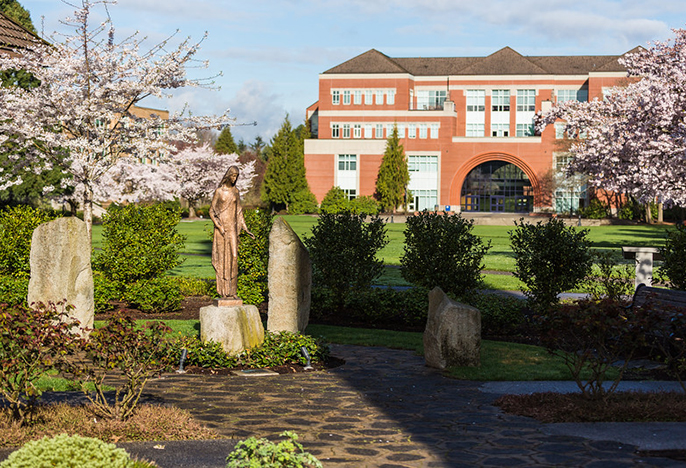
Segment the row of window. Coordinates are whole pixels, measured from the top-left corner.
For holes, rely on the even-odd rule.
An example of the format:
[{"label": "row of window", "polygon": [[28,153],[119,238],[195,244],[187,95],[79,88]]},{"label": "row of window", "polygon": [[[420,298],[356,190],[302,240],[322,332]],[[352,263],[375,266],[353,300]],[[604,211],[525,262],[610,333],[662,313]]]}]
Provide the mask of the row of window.
[{"label": "row of window", "polygon": [[[516,110],[519,112],[531,112],[535,111],[535,101],[536,93],[534,89],[521,89],[516,91]],[[486,91],[482,89],[475,90],[466,90],[467,112],[485,112],[485,101]],[[492,90],[491,109],[494,112],[510,112],[510,103],[511,97],[510,90]]]},{"label": "row of window", "polygon": [[438,139],[439,127],[439,123],[413,123],[385,124],[381,123],[373,124],[361,124],[335,123],[331,125],[331,132],[332,138],[353,138],[357,139],[361,138],[370,139],[384,139],[389,138],[393,130],[393,127],[397,125],[399,138],[405,138],[407,133],[407,138],[434,139]]},{"label": "row of window", "polygon": [[336,89],[331,90],[332,100],[332,104],[337,105],[341,104],[345,105],[349,105],[353,104],[358,105],[370,105],[374,104],[379,105],[384,105],[384,95],[385,97],[385,103],[389,105],[395,104],[395,89],[378,89],[374,90],[370,89],[346,89],[342,90]]},{"label": "row of window", "polygon": [[[466,123],[466,137],[485,137],[485,124],[481,123]],[[490,136],[495,137],[510,137],[510,124],[494,123],[491,126],[491,132]],[[516,129],[515,136],[520,137],[527,137],[534,136],[534,124],[530,123],[522,124],[516,123]]]},{"label": "row of window", "polygon": [[[438,157],[435,155],[407,155],[409,172],[438,173]],[[338,154],[338,171],[357,171],[357,155],[353,154]]]}]

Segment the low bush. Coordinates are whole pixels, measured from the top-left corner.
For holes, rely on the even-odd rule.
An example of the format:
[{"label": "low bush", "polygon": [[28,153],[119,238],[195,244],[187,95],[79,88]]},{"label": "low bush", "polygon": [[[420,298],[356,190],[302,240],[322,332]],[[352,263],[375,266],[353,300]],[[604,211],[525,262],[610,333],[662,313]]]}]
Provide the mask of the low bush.
[{"label": "low bush", "polygon": [[268,283],[269,237],[273,222],[273,217],[268,210],[244,210],[244,219],[249,230],[255,235],[255,240],[243,232],[241,234],[238,261],[239,276],[238,277],[237,294],[245,302],[249,304],[259,304],[266,300],[268,295]]},{"label": "low bush", "polygon": [[57,218],[55,214],[47,212],[28,206],[17,206],[0,212],[0,275],[29,278],[30,272],[30,250],[33,231],[39,225]]},{"label": "low bush", "polygon": [[190,277],[172,277],[178,284],[180,293],[182,297],[195,296],[213,296],[216,291],[216,285],[214,281],[210,279]]},{"label": "low bush", "polygon": [[[104,327],[96,329],[91,332],[89,339],[81,344],[84,360],[72,363],[71,371],[79,381],[85,394],[100,416],[124,421],[131,416],[135,410],[144,387],[150,378],[166,370],[170,370],[174,363],[173,349],[166,338],[171,329],[161,322],[149,322],[140,330],[133,319],[121,313],[116,313],[107,322]],[[116,388],[114,398],[106,397],[104,391],[104,379],[113,372],[122,373],[124,382]],[[90,382],[96,387],[94,392],[88,391],[85,385]]]},{"label": "low bush", "polygon": [[[540,317],[541,341],[550,353],[562,357],[583,394],[589,399],[603,399],[614,392],[635,352],[648,344],[647,337],[657,324],[657,317],[648,310],[641,308],[626,309],[623,304],[608,300],[598,302],[584,300],[576,303],[551,308],[546,315]],[[609,369],[621,359],[623,363],[616,377],[610,385],[605,385]],[[581,373],[585,370],[591,371],[588,379],[582,379]]]},{"label": "low bush", "polygon": [[121,300],[122,294],[122,286],[108,279],[99,271],[93,271],[94,291],[94,303],[95,313],[104,313],[113,309],[112,301],[117,301]]},{"label": "low bush", "polygon": [[561,219],[551,218],[546,222],[539,221],[535,224],[515,221],[515,229],[509,232],[512,247],[515,257],[515,269],[514,274],[525,286],[524,291],[532,308],[540,312],[544,311],[553,304],[558,303],[558,295],[563,292],[575,288],[590,272],[593,258],[590,252],[591,241],[587,239],[588,231],[566,226]]},{"label": "low bush", "polygon": [[594,219],[601,219],[609,217],[610,210],[608,205],[604,203],[599,200],[594,198],[590,201],[589,206],[579,209],[579,213],[583,218]]},{"label": "low bush", "polygon": [[370,196],[360,196],[350,200],[349,206],[352,213],[373,216],[380,212],[381,208],[377,200]]},{"label": "low bush", "polygon": [[28,294],[28,288],[29,278],[22,276],[21,277],[5,275],[0,275],[0,303],[4,303],[10,305],[26,305],[26,302]]},{"label": "low bush", "polygon": [[157,313],[172,312],[178,310],[183,297],[181,294],[179,283],[175,278],[163,276],[158,278],[144,279],[128,284],[122,285],[123,290],[122,299],[127,302],[130,306],[147,313]]},{"label": "low bush", "polygon": [[327,192],[320,205],[320,212],[324,213],[333,214],[339,213],[345,211],[350,211],[350,202],[344,191],[339,186],[334,186]]},{"label": "low bush", "polygon": [[259,347],[244,351],[238,355],[232,356],[226,353],[220,344],[212,341],[202,342],[197,336],[191,337],[181,337],[173,341],[171,346],[175,351],[178,359],[183,348],[187,350],[186,364],[208,368],[230,368],[240,366],[251,368],[274,367],[290,364],[306,365],[306,360],[300,352],[303,346],[307,349],[313,363],[320,363],[325,362],[329,354],[328,346],[311,336],[287,332],[273,333],[266,330],[264,343]]},{"label": "low bush", "polygon": [[408,217],[405,232],[405,243],[404,252],[400,259],[402,277],[415,285],[430,289],[438,286],[445,292],[460,296],[468,296],[482,285],[483,259],[491,244],[484,244],[480,237],[473,233],[473,221],[467,220],[460,215],[445,215],[424,211],[412,217]]},{"label": "low bush", "polygon": [[227,458],[227,468],[251,468],[256,467],[279,468],[322,468],[323,466],[314,456],[304,450],[303,446],[297,442],[298,438],[296,433],[289,431],[279,434],[286,439],[276,444],[263,438],[259,439],[252,437],[238,443],[233,451]]},{"label": "low bush", "polygon": [[682,224],[677,224],[674,230],[667,231],[666,240],[665,245],[659,249],[664,259],[660,274],[663,280],[666,280],[671,288],[682,290],[686,290],[686,225]]},{"label": "low bush", "polygon": [[584,292],[588,293],[591,299],[597,301],[604,299],[608,299],[614,301],[623,301],[627,297],[632,296],[634,289],[634,269],[633,265],[619,265],[611,251],[593,251],[594,263],[595,264],[589,276],[585,278],[581,285]]},{"label": "low bush", "polygon": [[0,463],[0,468],[20,468],[24,467],[41,468],[68,468],[72,467],[87,468],[115,468],[154,467],[154,464],[133,461],[125,450],[118,448],[113,444],[106,443],[98,439],[62,434],[51,438],[45,438],[27,443],[24,447],[12,453],[4,462]]},{"label": "low bush", "polygon": [[317,287],[312,289],[311,319],[325,323],[332,321],[337,324],[346,323],[354,325],[361,324],[372,326],[412,328],[423,327],[426,323],[428,308],[428,291],[422,288],[412,288],[404,290],[397,290],[390,288],[374,288],[358,291],[346,298],[340,310],[338,299],[332,289]]},{"label": "low bush", "polygon": [[481,313],[482,335],[491,336],[511,336],[519,334],[522,326],[526,321],[526,317],[524,311],[526,303],[522,300],[514,297],[506,297],[495,294],[479,294],[470,299],[469,304],[479,309]]},{"label": "low bush", "polygon": [[75,345],[79,340],[77,333],[78,322],[68,317],[70,306],[65,307],[62,303],[55,304],[51,303],[47,305],[40,304],[30,307],[0,305],[0,390],[16,421],[23,423],[30,420],[41,392],[33,383],[43,374],[51,369],[62,369],[66,364],[66,358],[73,352]]}]

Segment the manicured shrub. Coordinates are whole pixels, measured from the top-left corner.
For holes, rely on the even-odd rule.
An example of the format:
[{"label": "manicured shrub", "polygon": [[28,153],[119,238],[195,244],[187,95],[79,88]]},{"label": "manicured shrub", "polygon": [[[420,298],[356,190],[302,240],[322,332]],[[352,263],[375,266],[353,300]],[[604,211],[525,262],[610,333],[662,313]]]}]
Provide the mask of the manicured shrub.
[{"label": "manicured shrub", "polygon": [[323,199],[320,206],[320,212],[334,214],[344,211],[350,211],[350,202],[344,191],[339,186],[333,186],[327,193]]},{"label": "manicured shrub", "polygon": [[[614,392],[635,352],[648,344],[647,337],[656,328],[657,318],[650,310],[642,308],[627,309],[623,304],[608,300],[597,302],[585,300],[574,304],[569,304],[550,308],[545,315],[540,317],[541,341],[550,353],[562,357],[583,394],[590,399],[602,399]],[[623,361],[616,378],[609,386],[604,384],[607,380],[608,370],[621,359]],[[589,378],[582,381],[581,374],[585,369],[591,373]]]},{"label": "manicured shrub", "polygon": [[525,223],[522,219],[518,224],[515,220],[515,229],[509,232],[516,263],[514,274],[525,286],[524,292],[527,296],[532,308],[541,311],[558,302],[558,294],[576,287],[590,272],[593,258],[590,251],[591,241],[587,239],[588,230],[580,230],[566,226],[561,219],[551,218],[546,222],[539,221],[535,224]]},{"label": "manicured shrub", "polygon": [[196,366],[208,368],[231,368],[237,365],[237,358],[226,353],[220,343],[212,341],[201,341],[198,336],[189,337],[184,336],[172,341],[172,347],[177,350],[177,362],[180,360],[182,349],[187,349],[187,355],[185,365],[190,366]]},{"label": "manicured shrub", "polygon": [[360,196],[353,199],[349,201],[349,208],[353,213],[371,216],[375,215],[379,213],[381,208],[380,207],[379,202],[370,196]]},{"label": "manicured shrub", "polygon": [[172,312],[178,310],[183,297],[180,292],[180,287],[178,282],[175,278],[162,276],[157,278],[145,279],[124,285],[122,297],[129,305],[142,311],[148,313],[157,313]]},{"label": "manicured shrub", "polygon": [[251,468],[255,467],[276,468],[319,468],[324,467],[314,456],[304,450],[303,446],[297,442],[298,438],[296,433],[289,431],[279,434],[286,439],[276,444],[263,438],[259,439],[252,437],[238,443],[233,451],[227,458],[227,468]]},{"label": "manicured shrub", "polygon": [[187,277],[172,277],[178,284],[180,293],[182,297],[195,296],[212,296],[215,292],[215,283],[211,280],[203,278]]},{"label": "manicured shrub", "polygon": [[94,303],[95,313],[104,313],[113,309],[112,301],[117,301],[121,300],[122,294],[122,285],[108,279],[99,271],[93,271],[94,291]]},{"label": "manicured shrub", "polygon": [[94,258],[94,267],[100,271],[110,280],[125,284],[133,283],[140,280],[148,280],[162,276],[171,269],[181,264],[179,253],[184,246],[185,238],[177,232],[177,225],[180,220],[179,211],[171,211],[160,205],[143,206],[133,205],[122,206],[112,205],[103,218],[103,251]]},{"label": "manicured shrub", "polygon": [[296,215],[310,213],[317,213],[317,201],[315,196],[308,187],[296,193],[292,198],[288,206],[288,210],[289,214]]},{"label": "manicured shrub", "polygon": [[21,468],[25,467],[40,468],[116,468],[151,467],[155,465],[142,462],[135,463],[124,449],[117,448],[114,444],[106,443],[98,439],[78,436],[70,436],[64,433],[51,438],[46,437],[36,441],[29,442],[20,449],[12,453],[4,462],[0,463],[1,468]]},{"label": "manicured shrub", "polygon": [[[150,378],[164,371],[171,369],[174,363],[174,351],[166,338],[171,329],[161,322],[149,322],[141,329],[136,327],[136,323],[132,318],[117,312],[109,319],[104,327],[93,330],[88,341],[81,343],[84,361],[74,362],[71,371],[80,382],[84,392],[99,416],[121,420],[125,420],[132,415],[135,410],[145,385]],[[105,378],[113,372],[121,373],[124,382],[115,389],[114,398],[105,397],[103,388]],[[95,392],[89,392],[85,387],[91,381],[95,388]]]},{"label": "manicured shrub", "polygon": [[481,274],[483,259],[491,244],[484,244],[481,238],[473,233],[473,221],[467,220],[460,215],[443,215],[427,211],[423,211],[416,215],[408,218],[406,224],[404,253],[400,258],[402,275],[407,281],[430,290],[437,286],[447,293],[451,293],[459,297],[467,296],[482,285],[483,278]]},{"label": "manicured shrub", "polygon": [[28,294],[28,288],[29,278],[22,276],[10,276],[0,275],[0,303],[11,305],[26,305],[26,302]]},{"label": "manicured shrub", "polygon": [[579,209],[579,213],[583,218],[594,219],[601,219],[609,217],[609,206],[596,198],[592,199],[587,207]]},{"label": "manicured shrub", "polygon": [[273,216],[266,210],[244,210],[244,217],[249,230],[255,235],[255,240],[248,236],[245,232],[241,232],[238,261],[239,274],[238,279],[237,294],[245,302],[249,304],[259,304],[268,299],[268,283],[269,237],[273,222]]},{"label": "manicured shrub", "polygon": [[69,306],[51,303],[47,305],[41,304],[30,307],[0,305],[0,390],[12,413],[14,419],[21,422],[29,419],[41,392],[34,386],[34,382],[45,372],[52,369],[61,369],[67,356],[71,354],[78,337],[76,333],[78,322],[68,317]]},{"label": "manicured shrub", "polygon": [[371,218],[370,222],[365,222],[366,216],[344,212],[335,214],[322,213],[312,231],[312,236],[305,239],[304,243],[309,251],[313,267],[313,280],[314,284],[331,289],[336,294],[339,310],[352,290],[359,291],[369,288],[374,280],[380,276],[384,262],[376,257],[378,251],[388,243],[385,226],[378,216]]},{"label": "manicured shrub", "polygon": [[493,336],[508,336],[517,335],[520,331],[521,326],[527,321],[524,312],[525,301],[514,297],[506,297],[495,294],[476,294],[469,300],[469,304],[479,309],[481,313],[482,335]]},{"label": "manicured shrub", "polygon": [[674,230],[667,231],[666,241],[664,247],[659,248],[664,260],[660,273],[663,279],[667,280],[670,287],[679,290],[686,290],[686,225],[682,224],[677,224]]},{"label": "manicured shrub", "polygon": [[38,225],[56,219],[56,215],[28,206],[17,206],[0,212],[0,275],[29,278],[30,272],[30,250],[33,231]]}]

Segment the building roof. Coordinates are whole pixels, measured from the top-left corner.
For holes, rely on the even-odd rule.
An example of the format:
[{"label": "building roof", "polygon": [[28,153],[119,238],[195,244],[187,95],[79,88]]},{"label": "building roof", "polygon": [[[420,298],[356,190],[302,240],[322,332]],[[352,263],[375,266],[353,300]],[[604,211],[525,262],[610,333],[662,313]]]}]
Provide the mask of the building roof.
[{"label": "building roof", "polygon": [[4,14],[0,12],[0,49],[10,50],[13,49],[27,49],[37,42],[44,43],[44,41],[34,34],[12,20]]},{"label": "building roof", "polygon": [[392,58],[374,49],[368,51],[324,72],[324,74],[384,74],[403,73],[417,76],[480,75],[570,75],[587,74],[591,72],[623,72],[627,70],[617,61],[624,55],[636,52],[642,48],[638,47],[620,56],[523,56],[508,46],[485,57]]}]

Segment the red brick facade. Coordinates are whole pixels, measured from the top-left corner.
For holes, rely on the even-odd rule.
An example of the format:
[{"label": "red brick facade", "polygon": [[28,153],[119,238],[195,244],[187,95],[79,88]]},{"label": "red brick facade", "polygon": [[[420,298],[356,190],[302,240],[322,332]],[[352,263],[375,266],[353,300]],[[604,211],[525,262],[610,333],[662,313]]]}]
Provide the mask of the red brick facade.
[{"label": "red brick facade", "polygon": [[[488,57],[460,58],[391,58],[373,49],[319,75],[319,100],[306,110],[315,136],[305,144],[305,163],[310,187],[320,202],[334,184],[349,191],[350,196],[372,195],[386,141],[394,125],[398,126],[401,138],[414,177],[410,187],[416,197],[414,209],[450,206],[453,211],[472,209],[483,211],[535,211],[556,206],[547,182],[555,169],[556,152],[560,147],[555,128],[549,127],[540,135],[534,134],[531,127],[533,114],[563,99],[602,99],[604,89],[626,82],[626,72],[614,56],[554,57],[525,57],[507,47]],[[478,167],[469,180],[476,180],[476,172],[493,171],[493,183],[483,181],[478,189],[479,199],[464,184],[469,173]],[[501,181],[503,173],[511,174]],[[512,184],[513,188],[496,186]]]}]

